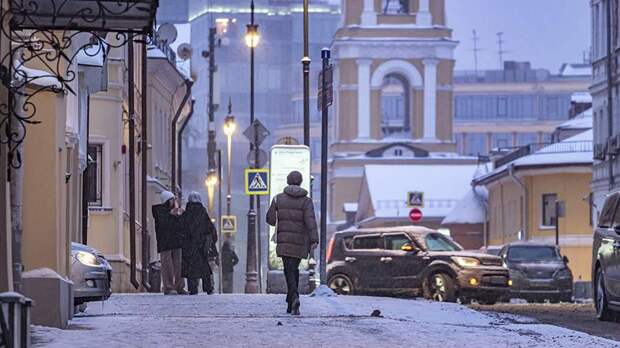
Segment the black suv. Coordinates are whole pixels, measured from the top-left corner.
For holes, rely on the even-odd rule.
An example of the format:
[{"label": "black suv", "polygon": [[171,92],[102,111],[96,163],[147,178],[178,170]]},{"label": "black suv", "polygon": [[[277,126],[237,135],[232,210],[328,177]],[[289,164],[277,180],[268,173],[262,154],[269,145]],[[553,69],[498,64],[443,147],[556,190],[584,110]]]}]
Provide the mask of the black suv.
[{"label": "black suv", "polygon": [[595,232],[593,242],[592,276],[595,304],[598,320],[613,321],[620,311],[620,206],[619,202],[620,193],[616,192],[607,196]]},{"label": "black suv", "polygon": [[509,281],[509,272],[502,264],[502,259],[496,256],[466,252],[457,244],[449,238],[436,231],[416,226],[352,230],[336,233],[329,243],[327,253],[328,286],[340,294],[358,294],[376,292],[396,294],[405,292],[439,301],[454,302],[458,299],[466,303],[474,299],[481,303],[492,304],[508,293]]},{"label": "black suv", "polygon": [[553,303],[561,302],[572,302],[573,276],[567,265],[569,260],[561,255],[559,247],[552,245],[541,244],[530,242],[514,242],[503,247],[499,254],[504,261],[505,265],[509,268],[512,285],[510,289],[510,297],[524,299],[528,301],[541,302],[548,300]]}]

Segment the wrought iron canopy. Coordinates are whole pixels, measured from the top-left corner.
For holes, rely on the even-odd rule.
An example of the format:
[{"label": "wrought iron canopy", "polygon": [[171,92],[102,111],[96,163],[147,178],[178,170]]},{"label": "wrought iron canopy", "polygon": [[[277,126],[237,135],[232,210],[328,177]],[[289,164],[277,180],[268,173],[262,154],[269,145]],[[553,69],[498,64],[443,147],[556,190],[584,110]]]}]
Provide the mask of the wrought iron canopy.
[{"label": "wrought iron canopy", "polygon": [[43,28],[50,30],[79,30],[114,32],[150,33],[154,25],[154,20],[159,0],[28,0],[10,0],[9,11],[12,16],[11,27],[15,30],[31,29],[35,30]]}]

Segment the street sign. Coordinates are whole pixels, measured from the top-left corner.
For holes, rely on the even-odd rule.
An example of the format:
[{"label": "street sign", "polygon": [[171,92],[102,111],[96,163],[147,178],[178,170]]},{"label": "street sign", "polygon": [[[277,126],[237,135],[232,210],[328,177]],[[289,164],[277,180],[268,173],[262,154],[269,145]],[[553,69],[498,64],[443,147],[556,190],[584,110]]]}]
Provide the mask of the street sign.
[{"label": "street sign", "polygon": [[[243,133],[249,141],[250,143],[254,143],[256,140],[256,145],[260,146],[263,142],[267,136],[271,134],[267,128],[256,118],[254,121]],[[258,131],[256,139],[255,138],[255,132]]]},{"label": "street sign", "polygon": [[319,74],[319,81],[318,85],[319,89],[318,92],[317,101],[318,111],[322,110],[323,94],[324,93],[323,88],[323,80],[325,77],[327,99],[327,108],[333,104],[333,65],[330,65],[325,71],[326,73],[324,77],[323,70]]},{"label": "street sign", "polygon": [[269,180],[269,170],[265,169],[245,169],[245,190],[247,195],[269,195],[269,188],[268,184]]},{"label": "street sign", "polygon": [[410,207],[424,207],[424,193],[422,192],[414,191],[412,192],[408,192],[407,197],[407,206]]},{"label": "street sign", "polygon": [[409,218],[412,222],[416,223],[421,221],[423,218],[423,214],[422,212],[418,207],[411,209],[409,213]]},{"label": "street sign", "polygon": [[260,168],[264,167],[267,162],[268,158],[268,156],[267,152],[261,149],[259,149],[259,158],[258,165],[255,160],[256,156],[254,151],[249,151],[247,157],[248,165],[251,167]]},{"label": "street sign", "polygon": [[221,218],[221,229],[222,233],[236,233],[237,229],[237,220],[236,216],[232,215],[223,215]]},{"label": "street sign", "polygon": [[[301,187],[310,193],[311,160],[309,147],[302,145],[276,145],[271,148],[270,161],[270,202],[273,201],[274,197],[282,192],[287,185],[287,177],[291,171],[299,171],[302,175],[303,179]],[[276,244],[274,241],[275,228],[270,226],[269,233],[269,270],[280,270],[284,268],[281,260],[276,253]],[[307,260],[303,260],[301,268],[306,270],[307,264]]]}]

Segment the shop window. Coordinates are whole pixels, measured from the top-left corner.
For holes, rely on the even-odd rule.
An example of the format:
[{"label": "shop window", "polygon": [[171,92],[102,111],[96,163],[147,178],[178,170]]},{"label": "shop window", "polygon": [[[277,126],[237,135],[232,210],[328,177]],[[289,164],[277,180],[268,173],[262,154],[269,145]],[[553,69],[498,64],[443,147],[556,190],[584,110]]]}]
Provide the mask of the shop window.
[{"label": "shop window", "polygon": [[88,163],[86,171],[87,171],[88,188],[86,193],[89,206],[102,206],[103,178],[103,144],[88,144],[88,155],[87,157]]}]

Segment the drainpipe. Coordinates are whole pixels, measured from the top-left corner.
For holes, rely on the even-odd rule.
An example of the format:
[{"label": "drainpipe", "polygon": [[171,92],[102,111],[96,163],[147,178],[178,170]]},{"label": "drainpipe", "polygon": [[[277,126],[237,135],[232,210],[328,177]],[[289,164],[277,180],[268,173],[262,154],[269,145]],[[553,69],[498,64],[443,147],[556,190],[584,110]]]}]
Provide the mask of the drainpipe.
[{"label": "drainpipe", "polygon": [[528,231],[528,212],[527,208],[528,194],[527,188],[522,181],[517,178],[514,173],[514,164],[510,164],[508,168],[509,175],[512,180],[521,188],[523,199],[522,204],[521,202],[522,208],[521,206],[523,212],[522,221],[523,240],[527,240],[529,236]]},{"label": "drainpipe", "polygon": [[177,128],[176,126],[179,118],[180,118],[183,108],[187,102],[190,97],[191,93],[191,88],[194,82],[186,78],[185,82],[186,88],[186,92],[181,103],[179,105],[176,113],[172,121],[171,134],[172,138],[171,145],[173,146],[173,150],[171,156],[171,189],[173,193],[179,193],[177,189],[177,153],[178,149],[176,148],[177,140]]},{"label": "drainpipe", "polygon": [[488,246],[488,200],[486,200],[476,191],[476,187],[479,186],[474,182],[471,183],[473,193],[475,198],[481,203],[484,209],[483,235],[483,245],[486,249]]},{"label": "drainpipe", "polygon": [[191,106],[190,111],[187,117],[182,124],[179,130],[179,134],[177,142],[177,147],[179,155],[178,158],[178,165],[179,169],[178,178],[178,184],[182,192],[183,184],[183,172],[182,174],[183,167],[182,163],[183,157],[183,149],[182,145],[183,141],[183,134],[185,129],[188,124],[194,113],[195,100],[191,100]]},{"label": "drainpipe", "polygon": [[150,235],[148,229],[148,223],[147,219],[148,213],[148,185],[147,181],[148,171],[148,117],[148,108],[147,91],[148,85],[147,76],[148,72],[147,39],[145,36],[141,49],[142,53],[141,62],[141,110],[142,114],[141,121],[141,231],[142,245],[141,254],[142,258],[141,283],[145,290],[150,292],[152,287],[149,281],[148,273],[148,269],[150,262]]}]

